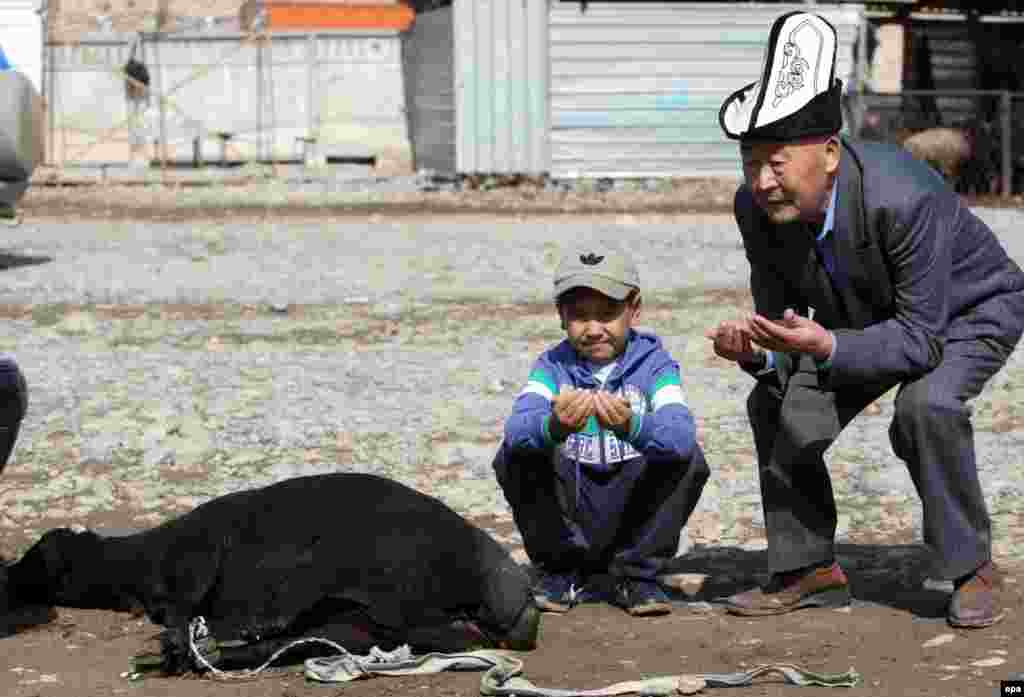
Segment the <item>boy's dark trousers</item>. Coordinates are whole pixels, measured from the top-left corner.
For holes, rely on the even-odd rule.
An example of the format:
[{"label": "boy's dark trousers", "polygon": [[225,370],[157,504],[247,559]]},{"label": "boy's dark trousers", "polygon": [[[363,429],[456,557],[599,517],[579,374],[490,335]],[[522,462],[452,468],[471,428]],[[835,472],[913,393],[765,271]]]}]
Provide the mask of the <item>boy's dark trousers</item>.
[{"label": "boy's dark trousers", "polygon": [[503,442],[492,464],[532,563],[550,573],[581,571],[586,574],[607,573],[617,577],[653,579],[677,552],[682,529],[696,505],[710,472],[699,445],[690,461],[647,462],[642,456],[625,462],[614,472],[597,472],[568,459],[556,448],[553,452],[533,451],[511,451]]},{"label": "boy's dark trousers", "polygon": [[27,409],[27,387],[25,379],[17,365],[12,359],[4,357],[0,359],[0,472],[4,468],[13,449],[23,419]]}]

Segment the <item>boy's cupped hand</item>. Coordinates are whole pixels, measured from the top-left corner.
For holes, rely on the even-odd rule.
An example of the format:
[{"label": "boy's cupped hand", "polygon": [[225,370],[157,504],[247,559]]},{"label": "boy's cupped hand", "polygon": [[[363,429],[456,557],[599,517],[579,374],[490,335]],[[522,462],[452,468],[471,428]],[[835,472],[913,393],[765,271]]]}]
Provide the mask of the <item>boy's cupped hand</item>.
[{"label": "boy's cupped hand", "polygon": [[590,416],[596,414],[593,391],[565,386],[561,389],[554,399],[553,404],[553,415],[562,433],[572,433],[580,431],[585,425]]},{"label": "boy's cupped hand", "polygon": [[595,416],[601,427],[621,433],[629,431],[632,415],[632,407],[627,399],[602,390],[579,389],[571,387],[563,387],[553,401],[553,414],[557,429],[564,434],[577,432],[583,429],[590,416]]},{"label": "boy's cupped hand", "polygon": [[624,398],[602,390],[597,390],[594,395],[595,414],[598,422],[602,427],[621,434],[629,431],[632,414],[632,408],[629,401]]}]

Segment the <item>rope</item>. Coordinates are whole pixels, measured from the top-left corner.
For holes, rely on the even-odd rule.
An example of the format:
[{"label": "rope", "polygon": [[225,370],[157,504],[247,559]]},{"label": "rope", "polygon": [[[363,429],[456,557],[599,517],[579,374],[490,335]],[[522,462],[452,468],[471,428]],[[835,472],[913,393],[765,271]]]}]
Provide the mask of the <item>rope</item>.
[{"label": "rope", "polygon": [[[863,677],[852,668],[845,673],[817,673],[793,664],[781,663],[759,665],[750,670],[731,673],[713,673],[660,676],[612,684],[602,688],[581,690],[540,687],[522,677],[523,662],[515,656],[501,651],[480,650],[453,654],[432,653],[420,656],[413,656],[407,644],[389,652],[373,647],[367,656],[354,655],[333,641],[318,637],[303,638],[287,643],[257,668],[234,671],[220,670],[209,661],[199,645],[203,642],[215,643],[204,617],[192,619],[187,629],[190,656],[216,680],[252,680],[288,650],[304,644],[320,643],[336,650],[339,656],[306,659],[305,674],[309,680],[324,683],[341,683],[380,676],[399,676],[434,674],[450,670],[484,670],[479,693],[486,697],[605,697],[634,694],[650,697],[668,697],[681,694],[695,694],[707,688],[750,686],[756,678],[768,674],[776,674],[793,686],[855,687],[863,683]],[[144,673],[138,671],[121,675],[132,680],[139,680]]]},{"label": "rope", "polygon": [[595,689],[567,689],[537,686],[522,676],[523,664],[517,657],[498,651],[481,650],[458,654],[397,655],[397,660],[380,660],[376,655],[312,658],[305,661],[307,679],[325,683],[342,683],[377,676],[399,676],[434,674],[449,670],[484,670],[479,693],[486,697],[609,697],[619,695],[635,694],[647,697],[674,697],[680,694],[694,694],[708,688],[733,687],[751,685],[756,678],[769,674],[778,674],[789,684],[797,686],[854,687],[862,683],[862,676],[852,668],[845,673],[815,673],[796,665],[784,663],[761,665],[750,670],[731,673],[713,673],[658,676],[622,682]]},{"label": "rope", "polygon": [[292,641],[277,651],[261,665],[255,668],[235,671],[226,671],[219,669],[210,663],[199,647],[198,643],[209,638],[210,634],[205,618],[200,616],[193,619],[188,626],[189,650],[196,663],[210,672],[215,678],[223,680],[243,680],[252,679],[265,670],[284,653],[300,645],[318,643],[326,645],[338,651],[342,656],[349,657],[349,652],[342,646],[330,640],[317,637],[304,638]]}]

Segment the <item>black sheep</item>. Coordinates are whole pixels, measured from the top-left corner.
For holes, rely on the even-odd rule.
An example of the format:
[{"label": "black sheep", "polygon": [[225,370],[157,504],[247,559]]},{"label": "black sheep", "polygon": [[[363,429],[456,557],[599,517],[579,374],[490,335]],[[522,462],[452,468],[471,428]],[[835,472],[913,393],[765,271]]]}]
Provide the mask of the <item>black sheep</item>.
[{"label": "black sheep", "polygon": [[198,616],[204,617],[213,637],[224,647],[217,667],[239,667],[260,662],[294,638],[318,635],[357,651],[408,643],[419,650],[456,651],[487,647],[533,649],[540,619],[529,592],[529,577],[496,541],[436,499],[388,479],[364,474],[339,473],[297,478],[216,498],[155,528],[123,537],[99,537],[93,531],[49,530],[18,562],[0,571],[0,626],[27,606],[63,606],[122,610],[140,606],[151,620],[168,628],[161,636],[163,671],[174,674],[198,668],[189,653],[188,623]]}]

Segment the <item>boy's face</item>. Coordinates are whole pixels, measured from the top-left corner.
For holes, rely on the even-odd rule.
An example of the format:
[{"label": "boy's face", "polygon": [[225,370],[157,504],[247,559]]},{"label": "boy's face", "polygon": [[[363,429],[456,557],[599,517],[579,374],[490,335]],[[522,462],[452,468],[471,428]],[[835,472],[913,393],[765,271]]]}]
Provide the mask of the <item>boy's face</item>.
[{"label": "boy's face", "polygon": [[580,356],[595,363],[606,363],[616,358],[624,352],[630,328],[639,315],[640,301],[639,293],[634,292],[626,300],[617,301],[591,288],[577,287],[564,294],[559,300],[559,312],[562,324],[571,344]]}]

